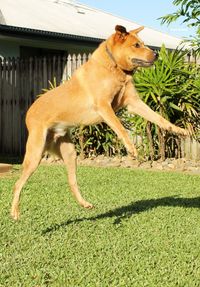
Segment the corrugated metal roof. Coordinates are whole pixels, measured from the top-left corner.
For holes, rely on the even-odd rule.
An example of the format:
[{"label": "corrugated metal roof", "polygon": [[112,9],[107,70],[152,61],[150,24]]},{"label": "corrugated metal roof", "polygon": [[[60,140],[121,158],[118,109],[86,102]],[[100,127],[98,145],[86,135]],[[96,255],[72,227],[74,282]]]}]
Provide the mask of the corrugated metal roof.
[{"label": "corrugated metal roof", "polygon": [[[0,18],[4,19],[4,23],[0,23],[1,24],[18,27],[45,31],[80,36],[94,38],[105,39],[114,32],[114,28],[117,24],[125,26],[129,31],[140,26],[136,23],[100,10],[92,8],[72,0],[35,0],[1,0],[0,6],[2,17]],[[181,43],[182,39],[177,38],[147,27],[140,33],[140,36],[148,46],[160,47],[164,43],[167,48],[174,49]]]}]

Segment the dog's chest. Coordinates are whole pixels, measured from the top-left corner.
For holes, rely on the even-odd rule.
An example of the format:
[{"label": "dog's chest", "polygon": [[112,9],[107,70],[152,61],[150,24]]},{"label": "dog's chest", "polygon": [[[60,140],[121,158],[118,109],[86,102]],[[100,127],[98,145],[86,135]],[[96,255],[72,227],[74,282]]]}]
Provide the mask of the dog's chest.
[{"label": "dog's chest", "polygon": [[114,110],[115,110],[123,106],[124,102],[124,96],[126,88],[126,84],[125,84],[121,86],[118,91],[114,96],[112,102],[112,106]]}]

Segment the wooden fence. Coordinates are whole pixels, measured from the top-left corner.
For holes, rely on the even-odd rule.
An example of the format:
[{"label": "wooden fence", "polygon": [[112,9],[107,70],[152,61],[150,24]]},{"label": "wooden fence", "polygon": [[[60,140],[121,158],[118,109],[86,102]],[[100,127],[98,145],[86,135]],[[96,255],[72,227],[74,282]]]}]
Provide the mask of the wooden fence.
[{"label": "wooden fence", "polygon": [[[82,56],[70,55],[67,57],[62,57],[56,56],[49,58],[38,58],[38,57],[27,59],[14,58],[0,59],[0,154],[22,155],[24,153],[27,134],[25,123],[25,115],[28,108],[35,99],[37,95],[41,94],[43,90],[49,87],[49,81],[53,83],[55,79],[58,86],[63,81],[68,80],[76,69],[84,63],[90,57],[85,54]],[[185,157],[189,159],[200,160],[200,143],[189,138],[182,141],[181,147],[182,157]]]},{"label": "wooden fence", "polygon": [[57,85],[70,78],[74,71],[86,61],[90,55],[83,54],[83,56],[70,55],[67,57],[62,57],[56,56],[49,58],[36,57],[27,59],[14,58],[0,59],[0,153],[5,154],[22,155],[24,152],[27,135],[25,124],[25,115],[28,108],[39,94],[43,93],[43,89],[49,88],[49,81],[53,83],[56,80]]},{"label": "wooden fence", "polygon": [[200,142],[194,139],[187,137],[189,138],[183,139],[182,138],[181,145],[181,156],[184,158],[188,159],[195,160],[195,161],[200,160]]}]

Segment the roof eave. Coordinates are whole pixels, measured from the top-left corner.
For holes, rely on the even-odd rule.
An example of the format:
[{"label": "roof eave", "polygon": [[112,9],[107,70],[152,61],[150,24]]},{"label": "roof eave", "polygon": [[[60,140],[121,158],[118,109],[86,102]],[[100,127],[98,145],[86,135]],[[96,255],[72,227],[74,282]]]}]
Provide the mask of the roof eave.
[{"label": "roof eave", "polygon": [[78,35],[61,33],[48,31],[34,29],[21,27],[6,25],[0,24],[0,34],[7,36],[16,37],[29,37],[40,38],[41,40],[41,36],[46,38],[47,39],[52,39],[69,40],[86,42],[99,43],[103,41],[104,39],[90,37]]}]

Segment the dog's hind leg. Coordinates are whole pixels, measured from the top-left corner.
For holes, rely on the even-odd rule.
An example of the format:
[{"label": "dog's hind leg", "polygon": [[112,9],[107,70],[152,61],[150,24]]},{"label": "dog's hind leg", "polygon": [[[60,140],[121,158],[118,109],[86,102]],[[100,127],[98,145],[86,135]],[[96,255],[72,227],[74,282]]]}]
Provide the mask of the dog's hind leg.
[{"label": "dog's hind leg", "polygon": [[93,205],[85,200],[80,193],[79,190],[77,182],[76,174],[76,170],[77,166],[76,159],[77,159],[75,147],[71,140],[69,135],[66,135],[58,139],[57,144],[58,153],[57,151],[58,156],[59,154],[59,153],[64,162],[66,166],[68,174],[68,180],[70,188],[71,191],[77,201],[82,207],[87,208],[89,209],[93,207]]},{"label": "dog's hind leg", "polygon": [[23,163],[23,168],[21,176],[14,186],[13,194],[13,198],[11,210],[11,215],[13,219],[17,220],[19,217],[19,208],[20,194],[23,187],[30,176],[31,176],[38,166],[41,160],[44,148],[46,137],[46,132],[45,132],[41,129],[36,129],[38,130],[33,130],[29,135],[26,146],[26,152]]}]

